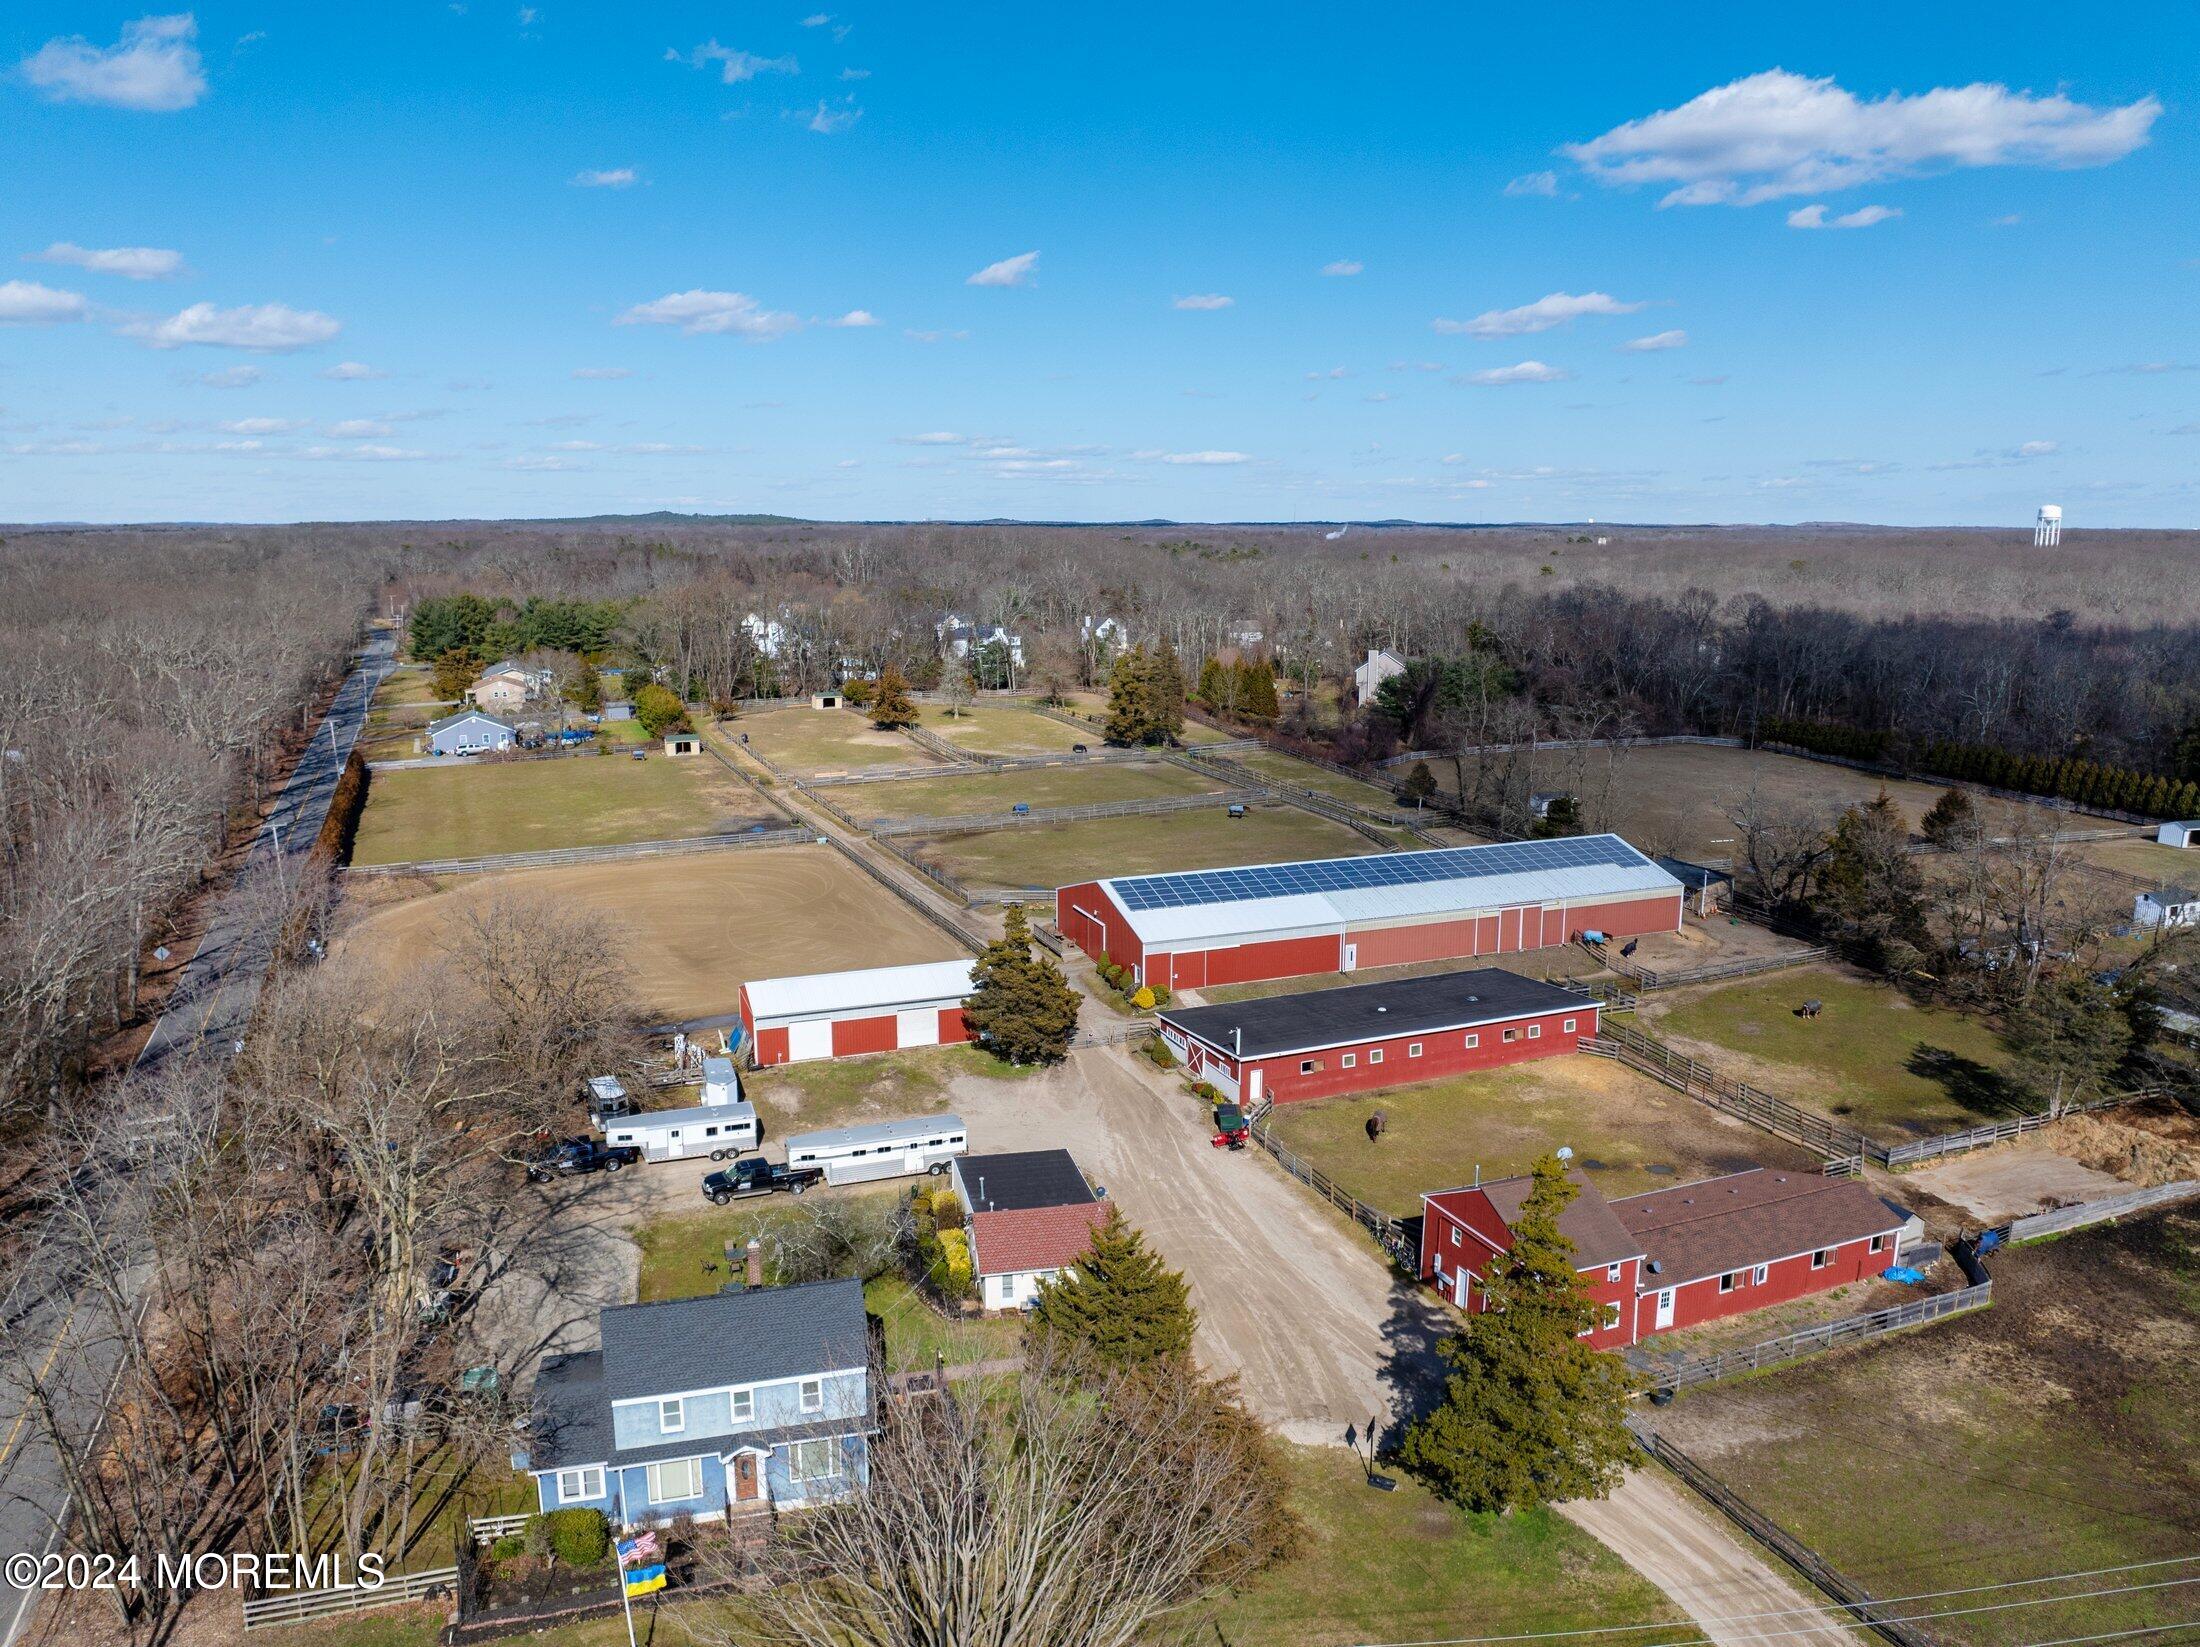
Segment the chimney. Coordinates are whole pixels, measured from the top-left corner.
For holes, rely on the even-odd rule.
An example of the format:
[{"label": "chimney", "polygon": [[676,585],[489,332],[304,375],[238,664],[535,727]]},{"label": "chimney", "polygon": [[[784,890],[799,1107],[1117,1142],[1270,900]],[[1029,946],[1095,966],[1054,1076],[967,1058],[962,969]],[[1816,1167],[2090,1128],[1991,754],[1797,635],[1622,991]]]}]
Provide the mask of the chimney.
[{"label": "chimney", "polygon": [[765,1284],[761,1241],[751,1237],[746,1248],[746,1286],[751,1289],[761,1289]]}]

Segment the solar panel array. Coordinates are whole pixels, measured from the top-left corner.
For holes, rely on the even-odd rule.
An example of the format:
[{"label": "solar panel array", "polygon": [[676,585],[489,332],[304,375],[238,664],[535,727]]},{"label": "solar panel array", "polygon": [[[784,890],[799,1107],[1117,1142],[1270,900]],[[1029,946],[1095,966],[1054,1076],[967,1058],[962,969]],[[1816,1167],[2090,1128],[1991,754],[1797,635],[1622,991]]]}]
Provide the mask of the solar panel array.
[{"label": "solar panel array", "polygon": [[1115,896],[1127,911],[1190,907],[1307,894],[1389,888],[1489,876],[1597,867],[1637,868],[1645,862],[1639,853],[1617,837],[1605,835],[1431,850],[1254,867],[1151,875],[1110,881]]}]

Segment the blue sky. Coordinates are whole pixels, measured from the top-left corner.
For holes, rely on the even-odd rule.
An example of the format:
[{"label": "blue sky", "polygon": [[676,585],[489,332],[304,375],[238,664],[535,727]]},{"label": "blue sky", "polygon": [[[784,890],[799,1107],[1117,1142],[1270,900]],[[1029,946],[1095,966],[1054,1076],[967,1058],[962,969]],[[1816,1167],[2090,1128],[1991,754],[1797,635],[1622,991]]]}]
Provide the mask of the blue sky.
[{"label": "blue sky", "polygon": [[210,4],[184,14],[26,3],[0,23],[0,520],[329,519],[697,510],[882,517],[2019,522],[2056,500],[2072,525],[2200,525],[2200,142],[2194,124],[2200,14],[2184,3],[2121,8],[2118,28],[2072,28],[2067,6],[1729,7],[1510,8],[853,7],[386,1],[364,8]]}]

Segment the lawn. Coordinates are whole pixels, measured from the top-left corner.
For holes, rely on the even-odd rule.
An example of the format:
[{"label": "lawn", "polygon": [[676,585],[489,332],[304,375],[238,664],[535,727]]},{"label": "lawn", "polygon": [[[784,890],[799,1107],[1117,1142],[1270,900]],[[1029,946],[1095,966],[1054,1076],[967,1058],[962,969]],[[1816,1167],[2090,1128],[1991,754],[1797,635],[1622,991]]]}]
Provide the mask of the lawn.
[{"label": "lawn", "polygon": [[[1198,1613],[1212,1625],[1194,1638],[1239,1647],[1303,1647],[1307,1644],[1502,1636],[1538,1631],[1584,1630],[1680,1619],[1667,1598],[1586,1533],[1547,1510],[1504,1516],[1470,1516],[1441,1502],[1408,1478],[1389,1494],[1371,1489],[1355,1456],[1343,1448],[1285,1447],[1293,1507],[1304,1525],[1303,1547],[1294,1558]],[[1640,1644],[1646,1638],[1628,1634],[1614,1639]]]},{"label": "lawn", "polygon": [[919,853],[969,885],[1051,888],[1094,877],[1357,855],[1376,850],[1363,836],[1330,821],[1287,807],[1255,806],[1244,818],[1230,819],[1220,802],[1210,810],[1023,826],[926,842]]},{"label": "lawn", "polygon": [[853,814],[863,817],[934,817],[1008,813],[1019,801],[1036,809],[1215,792],[1217,783],[1173,764],[1110,763],[1024,769],[1010,772],[899,780],[842,792],[836,799]]},{"label": "lawn", "polygon": [[1009,756],[1067,753],[1078,743],[1092,745],[1098,742],[1091,733],[1028,708],[998,703],[977,703],[954,715],[945,704],[929,703],[921,705],[921,726],[935,735],[973,751]]},{"label": "lawn", "polygon": [[763,817],[752,793],[708,759],[673,760],[654,754],[641,762],[622,757],[590,756],[405,770],[374,775],[352,858],[362,865],[478,856],[738,832],[759,821],[782,825],[783,819]]},{"label": "lawn", "polygon": [[949,1084],[959,1077],[1010,1081],[1030,1078],[1039,1066],[1014,1066],[973,1045],[966,1045],[839,1059],[804,1061],[746,1073],[743,1094],[758,1107],[767,1141],[828,1128],[911,1116],[947,1107]]},{"label": "lawn", "polygon": [[[1276,1139],[1333,1177],[1346,1191],[1399,1217],[1417,1216],[1421,1193],[1473,1182],[1523,1172],[1538,1155],[1564,1144],[1575,1151],[1574,1163],[1610,1198],[1760,1165],[1816,1169],[1817,1161],[1797,1149],[1646,1078],[1613,1061],[1576,1053],[1362,1096],[1280,1104],[1270,1114]],[[1385,1136],[1370,1141],[1365,1124],[1378,1108],[1386,1118]]]},{"label": "lawn", "polygon": [[[1873,1135],[1923,1137],[2039,1107],[2005,1076],[2012,1057],[1998,1033],[1982,1020],[1914,1002],[1893,988],[1832,967],[1809,967],[1713,986],[1645,997],[1640,1012],[1644,1028],[1725,1071],[1784,1098],[1832,1114]],[[1821,1016],[1806,1020],[1797,1009],[1807,997],[1823,1001]]]},{"label": "lawn", "polygon": [[[1878,1595],[1936,1592],[2188,1555],[2200,1542],[2200,1356],[2200,1216],[2186,1210],[2093,1229],[1995,1258],[1993,1307],[1756,1378],[1688,1393],[1660,1417],[1659,1429],[1764,1512]],[[1973,1647],[1993,1647],[2170,1624],[2196,1615],[2190,1587],[1944,1618],[1927,1626],[1928,1635]],[[2191,1575],[2189,1567],[1916,1605],[1917,1613]]]},{"label": "lawn", "polygon": [[[502,1451],[468,1468],[451,1447],[437,1446],[424,1451],[409,1474],[412,1502],[403,1548],[397,1548],[398,1524],[405,1512],[395,1509],[386,1525],[368,1530],[367,1544],[386,1555],[392,1573],[428,1569],[449,1564],[458,1528],[469,1517],[533,1511],[538,1501],[531,1479],[511,1469]],[[327,1470],[308,1490],[308,1521],[314,1553],[331,1553],[341,1547],[342,1506],[338,1498],[353,1470],[341,1454],[324,1460]]]},{"label": "lawn", "polygon": [[720,737],[736,744],[744,739],[768,760],[802,776],[820,776],[887,766],[922,766],[934,758],[900,733],[878,730],[855,711],[790,707],[757,712],[720,725]]},{"label": "lawn", "polygon": [[[659,1219],[634,1232],[642,1253],[638,1297],[643,1302],[708,1295],[741,1277],[747,1240],[760,1239],[770,1266],[776,1233],[811,1215],[820,1200],[775,1199]],[[917,1286],[900,1273],[888,1272],[866,1280],[866,1309],[884,1323],[886,1361],[890,1369],[925,1368],[942,1358],[950,1365],[962,1365],[1019,1354],[1022,1327],[1019,1319],[957,1320],[944,1315]],[[897,1203],[917,1180],[865,1190],[839,1198],[884,1207]],[[736,1256],[726,1256],[729,1241]]]},{"label": "lawn", "polygon": [[1392,791],[1274,750],[1227,752],[1223,757],[1281,783],[1306,788],[1361,806],[1387,812],[1399,806]]},{"label": "lawn", "polygon": [[[2179,849],[2135,836],[2128,839],[2083,844],[2078,850],[2083,859],[2142,878],[2155,886],[2181,884],[2190,886],[2200,882],[2200,849]],[[2127,919],[2130,913],[2129,896],[2122,899],[2123,913]]]},{"label": "lawn", "polygon": [[372,701],[374,707],[420,706],[449,707],[447,701],[439,698],[434,690],[431,671],[426,664],[402,663],[394,666],[378,686]]}]

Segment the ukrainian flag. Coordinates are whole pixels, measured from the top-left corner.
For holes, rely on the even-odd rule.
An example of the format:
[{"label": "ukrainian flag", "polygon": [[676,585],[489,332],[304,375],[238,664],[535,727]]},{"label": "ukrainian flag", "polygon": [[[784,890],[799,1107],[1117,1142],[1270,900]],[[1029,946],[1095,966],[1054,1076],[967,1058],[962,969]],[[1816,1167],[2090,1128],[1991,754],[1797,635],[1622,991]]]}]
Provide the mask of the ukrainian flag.
[{"label": "ukrainian flag", "polygon": [[630,1598],[649,1594],[664,1588],[667,1582],[667,1571],[664,1563],[660,1562],[649,1566],[629,1569],[624,1572],[625,1595]]}]

